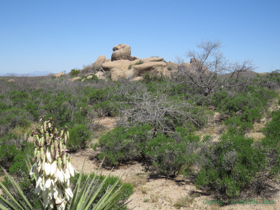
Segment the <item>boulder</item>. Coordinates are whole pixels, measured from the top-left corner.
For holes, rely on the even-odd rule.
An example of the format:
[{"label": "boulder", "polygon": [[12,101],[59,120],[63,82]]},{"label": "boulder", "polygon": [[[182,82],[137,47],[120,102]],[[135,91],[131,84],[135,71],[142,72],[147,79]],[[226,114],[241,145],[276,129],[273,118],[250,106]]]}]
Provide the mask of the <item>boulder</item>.
[{"label": "boulder", "polygon": [[131,56],[130,59],[130,61],[133,61],[139,59],[139,58],[135,56]]},{"label": "boulder", "polygon": [[142,76],[145,73],[149,73],[151,75],[158,75],[163,74],[161,75],[170,77],[170,73],[167,69],[167,66],[165,62],[148,62],[139,65],[135,65],[131,68],[134,70],[133,74],[138,76]]},{"label": "boulder", "polygon": [[186,62],[180,65],[179,68],[180,69],[183,71],[190,71],[192,73],[198,73],[198,71],[202,71],[205,74],[209,74],[210,72],[204,64],[200,64],[202,63],[196,58],[191,58],[190,63]]},{"label": "boulder", "polygon": [[113,47],[113,52],[111,57],[111,61],[122,60],[129,60],[131,56],[131,49],[129,45],[123,44],[119,44]]},{"label": "boulder", "polygon": [[115,61],[102,64],[102,67],[104,71],[110,71],[111,76],[111,80],[113,81],[117,81],[120,77],[128,78],[128,76],[132,75],[132,70],[127,68],[131,65],[133,65],[134,61],[124,60],[117,60],[119,61]]},{"label": "boulder", "polygon": [[56,77],[59,77],[65,75],[65,73],[58,73],[53,75]]},{"label": "boulder", "polygon": [[91,65],[84,67],[82,70],[83,73],[95,72],[101,70],[101,67],[104,62],[105,64],[106,58],[104,55],[100,55],[102,56],[99,56],[95,62]]},{"label": "boulder", "polygon": [[169,71],[173,70],[177,70],[179,67],[181,65],[170,61],[167,63],[168,70],[171,70]]},{"label": "boulder", "polygon": [[99,73],[98,71],[95,75],[99,78],[98,79],[108,80],[104,77],[104,73],[99,71]]},{"label": "boulder", "polygon": [[134,78],[130,81],[136,81],[143,80],[143,77],[141,76],[139,76]]},{"label": "boulder", "polygon": [[111,62],[111,59],[107,59],[106,58],[105,63],[110,62]]},{"label": "boulder", "polygon": [[8,82],[13,83],[16,81],[13,79],[9,79]]},{"label": "boulder", "polygon": [[85,80],[85,78],[80,81],[82,82],[86,81]]},{"label": "boulder", "polygon": [[159,57],[149,57],[151,58],[147,58],[139,59],[145,63],[148,62],[159,62],[165,60],[163,58]]},{"label": "boulder", "polygon": [[95,70],[97,70],[98,71],[103,63],[106,61],[106,57],[104,55],[100,55],[102,56],[99,56],[93,65]]},{"label": "boulder", "polygon": [[77,80],[81,79],[81,77],[73,77],[75,78],[68,79],[68,80],[73,82]]},{"label": "boulder", "polygon": [[86,77],[88,78],[86,79],[90,79],[94,76],[91,75]]}]

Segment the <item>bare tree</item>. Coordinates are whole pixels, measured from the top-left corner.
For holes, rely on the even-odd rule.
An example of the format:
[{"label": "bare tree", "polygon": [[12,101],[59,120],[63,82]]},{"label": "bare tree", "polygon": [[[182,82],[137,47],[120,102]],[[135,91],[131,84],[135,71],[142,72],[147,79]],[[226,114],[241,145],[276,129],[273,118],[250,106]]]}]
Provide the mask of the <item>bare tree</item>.
[{"label": "bare tree", "polygon": [[253,69],[251,62],[245,60],[242,64],[238,63],[233,63],[228,62],[220,51],[221,46],[220,42],[206,41],[200,43],[197,47],[203,50],[199,53],[193,51],[189,51],[186,56],[191,58],[190,64],[185,64],[180,65],[179,69],[179,77],[186,76],[191,83],[200,88],[204,88],[204,97],[215,91],[217,85],[226,88],[235,86],[240,85],[235,82],[238,81],[240,73],[245,71],[249,71]]}]

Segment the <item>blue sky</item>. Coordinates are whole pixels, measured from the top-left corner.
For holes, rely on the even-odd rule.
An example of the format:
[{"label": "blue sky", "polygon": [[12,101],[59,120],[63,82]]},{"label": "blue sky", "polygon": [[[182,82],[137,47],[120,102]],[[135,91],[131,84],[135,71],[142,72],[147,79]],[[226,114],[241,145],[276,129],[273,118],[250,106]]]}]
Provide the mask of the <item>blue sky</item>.
[{"label": "blue sky", "polygon": [[81,69],[85,65],[92,64],[100,54],[110,59],[113,47],[118,44],[123,43],[131,46],[132,55],[141,58],[156,56],[162,57],[167,61],[175,61],[177,55],[183,57],[189,62],[189,59],[184,57],[185,53],[189,50],[197,50],[196,46],[199,42],[207,40],[219,40],[223,46],[221,50],[230,61],[237,61],[252,60],[256,68],[255,72],[269,72],[280,68],[280,0],[274,0],[181,0],[177,1],[157,0],[115,0],[109,1],[79,0],[0,0],[0,74],[11,73],[29,73],[35,71],[47,71],[55,73],[64,71],[68,72],[73,68]]}]

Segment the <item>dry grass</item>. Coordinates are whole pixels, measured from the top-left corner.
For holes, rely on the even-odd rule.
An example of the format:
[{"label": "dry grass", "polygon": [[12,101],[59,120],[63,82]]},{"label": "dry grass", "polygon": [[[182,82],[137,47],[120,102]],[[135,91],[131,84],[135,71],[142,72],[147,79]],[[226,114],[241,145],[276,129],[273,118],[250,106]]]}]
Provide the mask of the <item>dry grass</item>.
[{"label": "dry grass", "polygon": [[193,202],[194,198],[193,197],[185,196],[187,197],[183,197],[179,199],[175,202],[173,206],[179,209],[182,207],[190,207],[190,206]]},{"label": "dry grass", "polygon": [[[144,190],[144,192],[146,191],[144,189],[142,186],[143,184],[144,186],[147,182],[147,175],[145,174],[140,173],[142,174],[136,174],[126,177],[125,182],[125,183],[129,183],[133,185],[134,188],[140,187],[141,185],[141,189],[142,193],[144,194],[147,194],[145,193],[144,193],[143,192]],[[142,191],[142,189],[143,189],[143,191]]]},{"label": "dry grass", "polygon": [[154,194],[151,194],[150,197],[151,202],[154,203],[158,202],[159,198],[159,196]]},{"label": "dry grass", "polygon": [[31,133],[35,126],[39,127],[42,125],[38,122],[33,122],[28,126],[24,127],[20,127],[18,126],[14,128],[11,132],[13,134],[17,136],[25,135],[24,136],[24,137],[28,137],[26,136]]}]

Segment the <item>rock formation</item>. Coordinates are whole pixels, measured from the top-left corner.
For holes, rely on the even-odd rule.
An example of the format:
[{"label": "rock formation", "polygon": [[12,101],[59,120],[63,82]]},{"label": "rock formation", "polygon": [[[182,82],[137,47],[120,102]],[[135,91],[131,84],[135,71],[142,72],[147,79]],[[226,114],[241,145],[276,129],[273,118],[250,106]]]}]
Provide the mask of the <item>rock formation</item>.
[{"label": "rock formation", "polygon": [[131,54],[131,47],[129,45],[123,44],[119,44],[113,47],[113,52],[111,57],[111,61],[120,60],[130,60]]},{"label": "rock formation", "polygon": [[89,72],[95,73],[95,72],[100,70],[102,65],[102,64],[106,62],[106,57],[104,55],[100,55],[102,56],[99,56],[95,62],[91,65],[84,67],[82,70],[83,73],[91,73]]},{"label": "rock formation", "polygon": [[64,73],[58,73],[54,74],[55,77],[59,77],[65,75]]},{"label": "rock formation", "polygon": [[[103,74],[105,72],[109,72],[112,81],[117,81],[121,78],[132,79],[131,81],[135,81],[140,79],[145,73],[149,73],[151,75],[161,75],[165,76],[170,77],[171,74],[176,74],[180,71],[188,70],[194,73],[199,69],[206,70],[205,73],[209,72],[207,68],[203,65],[200,69],[201,62],[197,59],[193,57],[188,64],[188,62],[181,64],[170,62],[165,62],[163,58],[159,57],[142,58],[140,59],[137,57],[131,55],[131,46],[124,44],[119,44],[113,47],[113,52],[111,58],[111,60],[106,58],[105,56],[99,56],[97,60],[91,66],[85,67],[83,71],[86,70],[91,70],[98,78],[102,79],[106,79]],[[138,77],[137,79],[133,79],[134,77]]]}]

